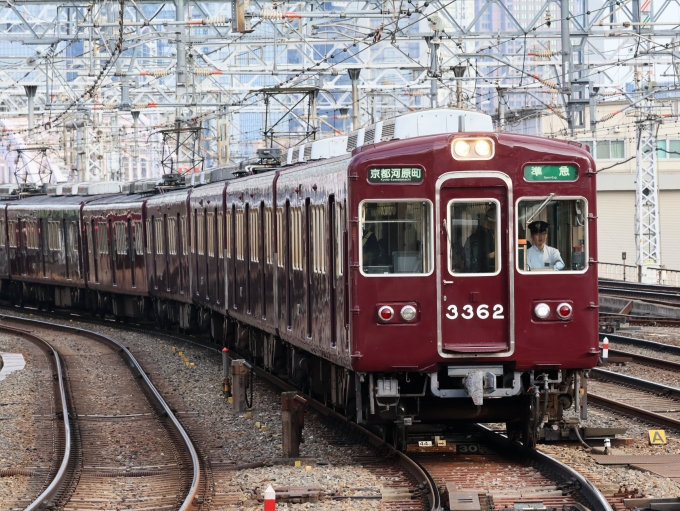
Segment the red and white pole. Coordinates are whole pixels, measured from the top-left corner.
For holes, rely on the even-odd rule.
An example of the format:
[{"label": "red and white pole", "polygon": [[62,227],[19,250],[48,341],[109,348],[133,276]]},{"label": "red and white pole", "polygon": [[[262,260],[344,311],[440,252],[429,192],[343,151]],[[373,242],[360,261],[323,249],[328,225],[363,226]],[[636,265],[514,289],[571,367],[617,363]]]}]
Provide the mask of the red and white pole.
[{"label": "red and white pole", "polygon": [[264,492],[264,511],[276,511],[276,494],[274,490],[270,484]]},{"label": "red and white pole", "polygon": [[603,342],[602,359],[606,361],[608,359],[609,341],[607,337],[606,336],[603,340]]}]

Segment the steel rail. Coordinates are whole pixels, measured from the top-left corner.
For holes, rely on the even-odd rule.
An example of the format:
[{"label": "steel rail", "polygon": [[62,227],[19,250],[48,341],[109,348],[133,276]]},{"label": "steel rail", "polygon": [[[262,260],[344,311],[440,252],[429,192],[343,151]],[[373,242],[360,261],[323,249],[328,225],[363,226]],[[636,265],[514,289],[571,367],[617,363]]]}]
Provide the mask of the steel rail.
[{"label": "steel rail", "polygon": [[253,370],[257,375],[278,387],[288,391],[295,391],[301,394],[306,399],[308,404],[318,412],[325,416],[334,418],[365,435],[371,444],[376,447],[387,447],[393,454],[397,455],[401,463],[407,471],[411,473],[420,483],[425,485],[428,489],[428,497],[431,511],[441,511],[442,509],[439,492],[436,483],[432,477],[420,464],[405,453],[398,450],[370,431],[356,423],[349,420],[344,416],[328,408],[320,402],[313,398],[303,393],[298,389],[287,383],[261,368],[253,366]]},{"label": "steel rail", "polygon": [[193,508],[200,481],[200,468],[198,454],[190,438],[168,405],[153,384],[142,367],[131,352],[121,343],[103,334],[88,330],[39,320],[18,317],[2,314],[0,319],[20,323],[40,326],[83,336],[95,340],[111,344],[121,351],[127,364],[139,377],[146,394],[152,402],[160,410],[169,418],[172,425],[178,435],[182,440],[191,457],[193,472],[192,484],[181,506],[178,511],[189,511]]},{"label": "steel rail", "polygon": [[[680,420],[665,416],[658,413],[642,409],[589,392],[588,399],[591,404],[603,406],[647,421],[661,426],[680,430]],[[680,389],[651,382],[632,377],[606,371],[599,369],[592,369],[591,374],[601,375],[603,379],[640,389],[661,394],[671,398],[680,399]]]},{"label": "steel rail", "polygon": [[581,474],[574,469],[554,458],[540,451],[533,449],[525,449],[515,442],[483,425],[476,425],[484,434],[486,440],[500,450],[508,452],[516,452],[522,448],[522,454],[538,464],[543,466],[562,477],[566,482],[577,483],[580,494],[589,502],[592,511],[614,511],[612,507],[601,492],[587,479]]},{"label": "steel rail", "polygon": [[624,357],[628,357],[632,359],[632,362],[643,365],[652,366],[660,369],[673,370],[680,372],[680,363],[655,358],[609,348],[609,356]]},{"label": "steel rail", "polygon": [[673,286],[654,284],[645,284],[634,282],[612,280],[602,279],[598,279],[598,286],[629,290],[636,290],[654,292],[654,291],[674,296],[680,296],[680,288]]},{"label": "steel rail", "polygon": [[[67,402],[64,378],[60,355],[47,341],[35,335],[29,331],[14,328],[0,324],[0,331],[11,333],[26,339],[35,344],[54,357],[54,365],[56,369],[59,388],[59,398],[61,402],[61,409],[63,418],[64,430],[64,454],[57,473],[45,490],[32,501],[25,511],[37,511],[52,500],[57,495],[65,481],[65,477],[68,467],[71,455],[72,442],[69,418],[69,411]],[[1,315],[0,319],[5,319]]]},{"label": "steel rail", "polygon": [[655,341],[630,337],[622,336],[614,334],[610,334],[600,333],[600,340],[603,340],[606,336],[610,342],[615,342],[633,345],[639,347],[663,351],[668,353],[680,356],[680,346],[674,346]]}]

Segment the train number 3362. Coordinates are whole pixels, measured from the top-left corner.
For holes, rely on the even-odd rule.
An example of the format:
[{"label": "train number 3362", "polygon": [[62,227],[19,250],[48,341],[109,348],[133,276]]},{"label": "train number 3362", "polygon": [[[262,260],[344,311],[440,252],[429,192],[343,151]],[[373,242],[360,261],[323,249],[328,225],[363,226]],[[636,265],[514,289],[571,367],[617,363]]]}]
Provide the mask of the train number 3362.
[{"label": "train number 3362", "polygon": [[475,316],[480,319],[487,319],[491,316],[491,319],[504,319],[504,310],[503,306],[499,304],[493,305],[493,310],[489,310],[490,305],[482,304],[478,305],[476,309],[471,305],[466,305],[462,307],[462,312],[459,312],[458,307],[452,304],[447,307],[446,317],[451,320],[454,320],[460,317],[466,320],[473,319]]}]

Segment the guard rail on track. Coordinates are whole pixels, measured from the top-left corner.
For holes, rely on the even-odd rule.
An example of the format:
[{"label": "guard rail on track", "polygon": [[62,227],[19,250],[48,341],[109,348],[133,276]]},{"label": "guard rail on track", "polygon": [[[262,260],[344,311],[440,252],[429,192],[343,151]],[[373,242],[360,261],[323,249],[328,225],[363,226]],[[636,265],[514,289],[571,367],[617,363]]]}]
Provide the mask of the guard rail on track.
[{"label": "guard rail on track", "polygon": [[[522,451],[524,454],[534,461],[562,477],[566,481],[576,483],[582,496],[587,500],[591,507],[591,511],[613,511],[613,509],[602,493],[588,480],[575,470],[563,463],[537,450],[531,449]],[[501,451],[510,452],[516,452],[519,448],[523,448],[518,444],[482,425],[476,425],[484,433],[487,440]]]},{"label": "guard rail on track", "polygon": [[[64,376],[62,369],[61,359],[57,351],[46,341],[28,331],[13,328],[0,324],[0,331],[7,332],[28,339],[53,357],[59,386],[59,397],[63,419],[64,429],[64,454],[57,473],[46,489],[27,507],[25,511],[36,511],[43,508],[44,502],[50,502],[58,493],[64,481],[70,459],[71,449],[71,433],[69,419],[69,412],[67,402],[65,387]],[[0,316],[1,320],[6,316]]]},{"label": "guard rail on track", "polygon": [[[125,361],[132,370],[139,376],[141,385],[150,401],[168,417],[179,438],[181,438],[191,456],[193,472],[192,483],[188,494],[178,511],[189,511],[193,507],[200,481],[200,470],[198,454],[186,432],[131,352],[121,343],[103,334],[84,329],[37,320],[5,315],[0,315],[0,320],[6,320],[20,323],[37,325],[79,335],[111,344],[121,351]],[[41,497],[50,491],[50,495],[36,501],[26,510],[37,511],[39,503],[56,495],[62,483],[68,460],[64,460],[57,475],[61,474],[61,481],[57,481],[56,477]],[[65,429],[68,429],[68,411],[65,407],[65,396],[61,368],[59,369],[60,385],[64,399],[64,415]],[[24,336],[33,334],[25,331]],[[70,431],[68,435],[70,445]],[[56,351],[52,350],[57,358]]]}]

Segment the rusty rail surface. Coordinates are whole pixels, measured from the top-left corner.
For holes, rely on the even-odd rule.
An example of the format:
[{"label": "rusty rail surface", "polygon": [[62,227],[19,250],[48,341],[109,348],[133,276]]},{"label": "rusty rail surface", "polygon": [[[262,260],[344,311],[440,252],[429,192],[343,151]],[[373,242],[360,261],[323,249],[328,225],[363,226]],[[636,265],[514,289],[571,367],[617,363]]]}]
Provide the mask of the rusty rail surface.
[{"label": "rusty rail surface", "polygon": [[[127,365],[138,375],[140,383],[150,401],[170,419],[170,424],[190,455],[193,470],[192,483],[179,511],[189,511],[194,505],[200,482],[200,473],[199,456],[188,435],[182,426],[134,356],[124,345],[114,339],[99,333],[84,329],[33,319],[22,318],[3,314],[0,319],[27,325],[33,325],[78,335],[113,346],[120,351]],[[68,459],[64,459],[59,471],[60,479],[56,478],[46,491],[50,491],[48,498],[55,497],[64,482],[64,474],[68,465]],[[4,330],[26,337],[32,335],[28,331],[1,325]],[[68,429],[68,412],[65,407],[65,397],[63,381],[59,381],[64,398],[64,418]],[[29,507],[30,510],[36,510],[45,498],[35,500],[35,507]],[[60,380],[62,378],[60,369]]]}]

